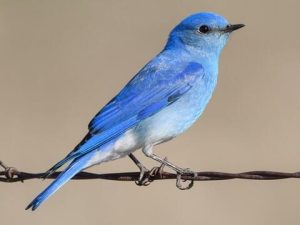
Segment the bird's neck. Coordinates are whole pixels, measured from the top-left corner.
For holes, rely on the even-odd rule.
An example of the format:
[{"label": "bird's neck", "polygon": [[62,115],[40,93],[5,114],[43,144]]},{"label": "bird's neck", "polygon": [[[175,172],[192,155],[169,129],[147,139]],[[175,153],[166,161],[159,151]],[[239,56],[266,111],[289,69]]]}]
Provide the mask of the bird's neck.
[{"label": "bird's neck", "polygon": [[217,65],[219,61],[220,55],[222,49],[215,49],[215,45],[210,48],[206,45],[202,46],[200,45],[198,46],[185,44],[179,39],[170,37],[163,51],[164,52],[173,52],[179,56],[180,55],[185,57],[183,58],[188,58],[203,65],[203,66],[207,65],[207,66],[212,64]]},{"label": "bird's neck", "polygon": [[205,49],[195,47],[191,46],[180,46],[176,45],[169,46],[167,45],[163,51],[164,54],[169,56],[173,60],[178,61],[195,62],[201,64],[206,71],[208,73],[215,79],[217,79],[219,58],[220,54],[214,51],[209,51]]},{"label": "bird's neck", "polygon": [[196,57],[208,57],[212,59],[218,60],[224,45],[220,44],[207,43],[205,40],[201,41],[189,40],[187,37],[183,38],[179,35],[176,35],[172,32],[168,39],[168,40],[165,46],[164,50],[182,50],[183,52],[187,52],[192,55]]}]

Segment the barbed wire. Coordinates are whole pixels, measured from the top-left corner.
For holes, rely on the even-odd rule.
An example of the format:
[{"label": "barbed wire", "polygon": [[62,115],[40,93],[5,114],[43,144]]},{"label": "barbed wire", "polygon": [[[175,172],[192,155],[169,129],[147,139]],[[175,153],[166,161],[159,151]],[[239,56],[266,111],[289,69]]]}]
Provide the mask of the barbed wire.
[{"label": "barbed wire", "polygon": [[[151,170],[145,172],[144,176],[147,177],[147,182],[141,183],[138,182],[140,174],[140,172],[129,172],[113,173],[101,174],[86,172],[81,172],[76,175],[71,179],[75,180],[96,179],[114,180],[117,181],[133,181],[142,186],[148,186],[152,181],[159,180],[163,180],[176,179],[177,181],[176,186],[180,189],[187,189],[191,188],[194,181],[210,181],[223,180],[238,179],[261,180],[273,180],[293,178],[300,178],[300,172],[296,172],[290,173],[286,172],[266,171],[251,171],[239,173],[231,173],[211,171],[204,171],[196,172],[193,174],[184,174],[180,175],[163,171],[164,164],[159,167],[155,167]],[[25,180],[36,179],[54,179],[58,177],[61,172],[56,172],[45,178],[45,173],[32,173],[20,171],[13,167],[7,167],[4,163],[0,161],[0,165],[4,170],[0,172],[0,182],[5,182],[9,183],[18,182],[24,182]],[[185,188],[179,183],[179,179],[185,181],[190,181],[191,183]],[[159,171],[155,173],[152,171]]]}]

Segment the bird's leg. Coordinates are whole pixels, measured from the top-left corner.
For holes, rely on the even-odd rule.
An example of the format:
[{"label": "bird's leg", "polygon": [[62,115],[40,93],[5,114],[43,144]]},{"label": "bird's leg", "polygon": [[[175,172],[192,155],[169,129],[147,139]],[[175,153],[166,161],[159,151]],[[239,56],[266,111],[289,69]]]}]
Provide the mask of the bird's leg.
[{"label": "bird's leg", "polygon": [[[130,152],[129,156],[131,160],[135,163],[140,170],[140,173],[138,181],[136,181],[136,184],[140,186],[147,186],[154,180],[150,179],[158,175],[162,175],[165,164],[162,163],[159,167],[154,167],[149,171],[135,156],[131,153]],[[147,176],[146,174],[147,172]],[[166,158],[165,159],[166,161]]]},{"label": "bird's leg", "polygon": [[163,159],[156,155],[152,153],[152,154],[147,155],[148,157],[157,161],[169,167],[175,171],[180,174],[193,173],[188,169],[183,169],[166,160],[166,159],[167,158]]},{"label": "bird's leg", "polygon": [[146,186],[150,184],[149,180],[146,176],[145,178],[145,173],[149,172],[149,170],[134,156],[131,152],[129,155],[130,159],[134,162],[139,169],[140,171],[140,173],[138,181],[136,181],[136,184],[140,186]]},{"label": "bird's leg", "polygon": [[147,146],[143,148],[143,151],[146,156],[159,162],[163,165],[165,165],[176,171],[177,175],[176,186],[181,190],[185,190],[189,189],[193,186],[194,182],[194,180],[190,180],[192,181],[185,187],[182,185],[182,181],[184,182],[187,180],[182,180],[181,176],[184,175],[192,175],[196,177],[197,175],[198,174],[194,172],[187,168],[185,169],[181,168],[170,162],[165,158],[166,159],[163,159],[153,153],[152,148],[152,146]]}]

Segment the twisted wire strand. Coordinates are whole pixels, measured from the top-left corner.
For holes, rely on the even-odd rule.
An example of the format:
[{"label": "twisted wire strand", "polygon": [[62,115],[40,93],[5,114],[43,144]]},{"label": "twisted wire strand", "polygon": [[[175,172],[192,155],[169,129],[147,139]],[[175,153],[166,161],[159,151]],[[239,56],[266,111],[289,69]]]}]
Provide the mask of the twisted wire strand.
[{"label": "twisted wire strand", "polygon": [[[266,171],[253,171],[238,173],[231,173],[211,171],[201,171],[194,174],[184,174],[180,177],[184,180],[203,181],[225,180],[236,179],[265,180],[274,180],[292,178],[300,178],[300,172],[294,172],[290,173],[286,172]],[[80,172],[72,178],[73,180],[96,179],[100,179],[120,181],[137,181],[139,178],[140,172],[131,172],[113,173],[101,174],[86,172]],[[10,183],[22,181],[33,179],[44,179],[43,176],[46,173],[31,173],[27,172],[19,171],[13,167],[6,167],[0,160],[0,163],[4,170],[0,172],[0,182],[5,182]],[[151,177],[151,181],[158,180],[177,179],[177,174],[162,171],[154,176],[151,175],[149,170],[145,175]],[[48,179],[54,179],[62,172],[56,172],[45,178]]]}]

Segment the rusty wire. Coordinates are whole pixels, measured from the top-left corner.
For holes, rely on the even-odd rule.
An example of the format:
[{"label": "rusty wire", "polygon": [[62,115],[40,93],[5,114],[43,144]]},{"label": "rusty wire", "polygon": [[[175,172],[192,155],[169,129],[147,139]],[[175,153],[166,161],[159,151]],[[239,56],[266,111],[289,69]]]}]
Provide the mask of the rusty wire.
[{"label": "rusty wire", "polygon": [[[183,174],[180,178],[184,180],[197,181],[209,181],[222,180],[239,179],[262,180],[274,180],[292,178],[300,178],[300,172],[289,173],[287,172],[263,171],[253,171],[238,173],[231,173],[208,171],[201,172],[197,172],[193,175],[194,174]],[[71,179],[77,180],[92,179],[100,179],[120,181],[137,181],[139,177],[140,173],[138,172],[130,172],[114,173],[100,174],[85,172],[80,172]],[[13,167],[7,167],[2,163],[1,163],[4,170],[0,172],[0,182],[7,182],[9,183],[22,181],[32,179],[43,179],[43,175],[46,173],[31,173],[19,171]],[[156,176],[151,176],[151,181],[158,180],[177,179],[178,175],[177,174],[161,171],[160,173],[155,175]],[[61,172],[56,172],[45,178],[48,179],[55,179]],[[150,176],[150,171],[144,175]]]}]

